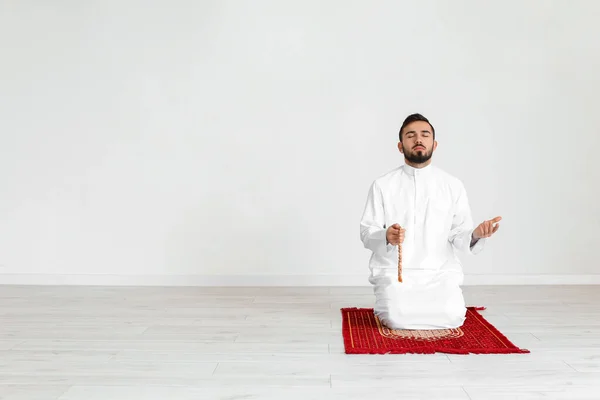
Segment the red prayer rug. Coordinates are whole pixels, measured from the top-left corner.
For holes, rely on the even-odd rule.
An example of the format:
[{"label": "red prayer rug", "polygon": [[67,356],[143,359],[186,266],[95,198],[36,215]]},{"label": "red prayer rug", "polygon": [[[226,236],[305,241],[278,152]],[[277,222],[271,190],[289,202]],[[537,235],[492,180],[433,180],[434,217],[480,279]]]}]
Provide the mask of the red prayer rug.
[{"label": "red prayer rug", "polygon": [[484,318],[478,311],[485,307],[468,307],[464,324],[460,328],[452,329],[428,330],[393,330],[384,326],[375,315],[372,308],[342,308],[342,330],[346,354],[389,354],[422,353],[483,354],[529,353],[529,350],[518,348]]}]

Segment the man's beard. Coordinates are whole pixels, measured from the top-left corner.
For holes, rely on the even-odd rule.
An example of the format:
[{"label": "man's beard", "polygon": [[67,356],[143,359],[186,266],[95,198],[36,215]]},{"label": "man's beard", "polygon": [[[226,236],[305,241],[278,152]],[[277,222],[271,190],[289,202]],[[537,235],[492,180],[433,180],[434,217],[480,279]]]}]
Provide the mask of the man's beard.
[{"label": "man's beard", "polygon": [[411,151],[407,151],[407,149],[404,149],[404,155],[407,161],[417,164],[421,164],[428,161],[432,156],[433,150],[433,149],[428,152],[420,150],[416,152]]}]

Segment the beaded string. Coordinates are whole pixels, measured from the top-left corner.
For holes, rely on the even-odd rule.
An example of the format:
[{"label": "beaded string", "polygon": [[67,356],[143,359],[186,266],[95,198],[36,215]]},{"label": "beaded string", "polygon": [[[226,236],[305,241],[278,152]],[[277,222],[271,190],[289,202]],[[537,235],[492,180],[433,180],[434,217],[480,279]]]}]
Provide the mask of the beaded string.
[{"label": "beaded string", "polygon": [[402,243],[399,243],[398,246],[398,282],[402,282]]}]

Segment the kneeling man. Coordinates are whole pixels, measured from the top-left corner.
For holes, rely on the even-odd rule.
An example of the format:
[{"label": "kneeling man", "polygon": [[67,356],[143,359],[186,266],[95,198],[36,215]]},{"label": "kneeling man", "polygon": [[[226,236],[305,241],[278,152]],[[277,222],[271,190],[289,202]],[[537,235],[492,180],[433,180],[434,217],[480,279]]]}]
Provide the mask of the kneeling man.
[{"label": "kneeling man", "polygon": [[[465,321],[466,307],[461,288],[464,276],[459,258],[459,254],[475,254],[481,251],[487,239],[499,229],[500,216],[474,227],[466,191],[461,181],[431,164],[431,157],[437,146],[434,128],[424,116],[414,113],[406,118],[400,130],[398,148],[404,156],[404,164],[375,179],[369,191],[360,226],[360,236],[365,248],[372,251],[369,265],[371,273],[369,280],[374,285],[375,301],[374,311],[384,325],[392,329],[447,329],[460,327]],[[398,244],[402,244],[402,282],[398,282]]]}]

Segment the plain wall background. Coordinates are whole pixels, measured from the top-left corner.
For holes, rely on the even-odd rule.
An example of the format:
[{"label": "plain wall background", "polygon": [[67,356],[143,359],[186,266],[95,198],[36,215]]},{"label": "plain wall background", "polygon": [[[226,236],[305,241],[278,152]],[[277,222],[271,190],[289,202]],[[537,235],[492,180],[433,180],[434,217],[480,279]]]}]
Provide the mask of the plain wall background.
[{"label": "plain wall background", "polygon": [[600,1],[302,1],[82,0],[42,2],[0,0],[0,282],[276,284],[367,284],[369,251],[359,241],[359,223],[370,182],[403,162],[396,148],[398,128],[406,115],[421,111],[436,126],[439,145],[433,163],[464,180],[476,223],[501,214],[503,224],[482,255],[464,260],[468,283],[589,282],[599,270],[600,170],[596,154],[600,140],[600,44]]}]

